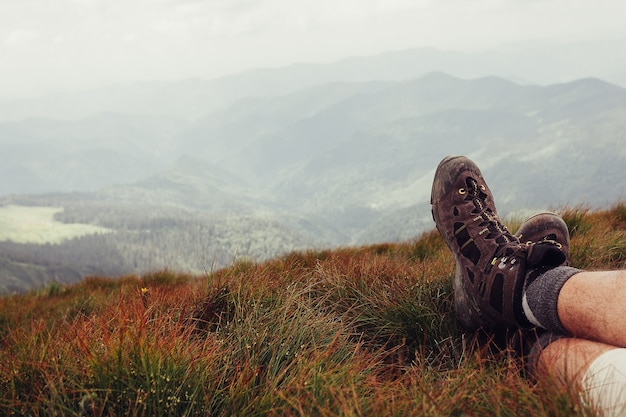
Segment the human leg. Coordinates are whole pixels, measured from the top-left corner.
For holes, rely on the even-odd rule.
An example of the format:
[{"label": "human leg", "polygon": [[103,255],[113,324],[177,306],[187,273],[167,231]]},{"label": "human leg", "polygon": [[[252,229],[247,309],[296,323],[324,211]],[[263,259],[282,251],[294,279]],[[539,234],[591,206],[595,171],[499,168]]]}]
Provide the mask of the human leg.
[{"label": "human leg", "polygon": [[582,271],[572,276],[563,286],[558,296],[558,314],[564,328],[575,337],[589,339],[620,347],[626,347],[626,284],[626,271]]},{"label": "human leg", "polygon": [[626,347],[626,323],[623,319],[626,313],[626,271],[583,271],[568,267],[538,269],[530,273],[526,280],[526,285],[523,297],[523,309],[526,316],[533,324],[547,330],[605,343],[618,347]]},{"label": "human leg", "polygon": [[[583,404],[589,406],[603,416],[626,416],[626,350],[612,345],[536,330],[525,332],[526,339],[535,340],[528,359],[529,369],[536,377],[542,374],[541,380],[546,380],[545,375],[551,375],[550,381],[560,381],[565,389],[576,389]],[[624,312],[608,311],[596,311],[598,305],[603,305],[609,294],[622,289],[624,283],[616,289],[614,284],[603,287],[607,293],[599,293],[595,290],[599,282],[611,280],[602,279],[602,275],[626,274],[622,272],[614,273],[590,273],[581,272],[571,276],[563,285],[564,291],[559,291],[559,315],[569,331],[577,336],[585,335],[598,340],[609,340],[615,343],[626,331],[616,328],[622,322],[614,318],[621,316]],[[553,213],[540,213],[526,220],[516,233],[522,242],[532,243],[547,239],[559,242],[566,257],[565,265],[569,264],[569,235],[567,225],[559,216]],[[591,292],[599,299],[594,300],[586,297],[583,303],[569,293],[578,291]],[[611,323],[615,322],[611,329],[598,333],[593,332],[600,327],[597,321],[606,322],[608,316]],[[582,321],[590,328],[588,332],[583,331]],[[519,333],[517,343],[524,343],[523,337]],[[616,299],[621,299],[623,295],[618,295]],[[612,306],[622,305],[613,302]],[[524,356],[530,352],[521,352]],[[590,288],[582,289],[587,284]]]},{"label": "human leg", "polygon": [[[526,222],[518,236],[511,234],[501,222],[497,214],[493,197],[478,167],[466,157],[453,156],[443,159],[436,171],[431,195],[432,213],[438,229],[455,257],[456,264],[455,283],[455,303],[459,320],[464,327],[471,330],[478,327],[497,328],[529,325],[526,320],[547,330],[588,338],[626,348],[626,321],[621,320],[626,312],[626,272],[588,272],[568,267],[569,237],[563,230],[564,223],[555,218],[535,217]],[[529,240],[528,230],[541,237],[541,227],[547,232],[538,242],[534,236]]]},{"label": "human leg", "polygon": [[[448,157],[442,161],[436,171],[431,197],[433,217],[438,229],[455,257],[456,269],[454,281],[456,314],[463,327],[470,330],[480,327],[495,329],[513,326],[523,327],[527,325],[526,319],[548,330],[580,335],[617,345],[613,346],[594,341],[567,337],[552,341],[537,354],[539,358],[537,369],[557,375],[565,382],[581,389],[583,399],[607,415],[622,415],[626,410],[626,349],[622,349],[626,326],[618,325],[626,311],[621,307],[625,294],[618,287],[626,288],[626,273],[587,273],[567,266],[568,261],[563,243],[569,237],[561,222],[553,223],[562,239],[540,237],[540,243],[531,238],[524,244],[524,232],[517,236],[510,234],[499,220],[491,194],[478,168],[465,157]],[[600,312],[608,300],[616,300],[606,312]],[[598,293],[598,280],[602,276],[604,289]],[[592,293],[597,294],[580,303],[580,298]]]},{"label": "human leg", "polygon": [[441,161],[436,171],[431,194],[432,214],[436,225],[455,258],[456,268],[454,284],[456,315],[462,326],[469,330],[481,327],[494,329],[529,325],[522,308],[522,295],[527,269],[540,265],[563,265],[565,256],[555,241],[549,241],[527,244],[523,243],[502,224],[497,214],[493,197],[478,167],[470,160],[461,156],[450,156]]},{"label": "human leg", "polygon": [[577,390],[583,403],[590,406],[604,416],[623,416],[626,412],[626,349],[588,340],[571,338],[559,338],[542,349],[535,350],[536,362],[534,372],[536,377],[544,380],[547,376],[552,381],[558,381],[566,388],[573,388]]}]

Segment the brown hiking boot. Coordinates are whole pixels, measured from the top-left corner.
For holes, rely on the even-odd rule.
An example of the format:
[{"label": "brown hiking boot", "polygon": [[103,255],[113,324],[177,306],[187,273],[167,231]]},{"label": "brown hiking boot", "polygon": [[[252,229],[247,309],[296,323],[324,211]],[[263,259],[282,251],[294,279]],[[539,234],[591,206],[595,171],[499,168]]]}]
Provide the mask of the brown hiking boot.
[{"label": "brown hiking boot", "polygon": [[550,212],[543,212],[534,215],[525,220],[515,235],[521,242],[531,246],[532,243],[547,242],[552,243],[563,252],[565,259],[562,265],[567,266],[570,261],[570,240],[569,231],[567,225],[561,217],[554,213]]},{"label": "brown hiking boot", "polygon": [[529,259],[533,259],[531,266],[562,263],[564,254],[551,244],[543,244],[535,249],[535,244],[522,244],[501,222],[497,214],[493,197],[478,167],[468,158],[461,156],[450,156],[443,159],[436,170],[431,195],[432,213],[436,226],[455,257],[456,269],[454,280],[455,306],[457,318],[464,328],[471,330],[481,327],[493,329],[512,327],[525,327],[529,325],[523,313],[521,302],[523,286]]}]

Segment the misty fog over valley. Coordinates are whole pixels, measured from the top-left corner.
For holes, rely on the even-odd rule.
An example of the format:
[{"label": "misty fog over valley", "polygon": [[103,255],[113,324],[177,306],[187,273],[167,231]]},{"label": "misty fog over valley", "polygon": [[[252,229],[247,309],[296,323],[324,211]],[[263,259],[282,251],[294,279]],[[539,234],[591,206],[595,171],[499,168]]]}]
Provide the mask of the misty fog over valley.
[{"label": "misty fog over valley", "polygon": [[[429,200],[434,168],[446,154],[466,154],[478,163],[491,187],[501,215],[522,216],[532,210],[569,206],[606,207],[626,198],[626,57],[599,59],[583,67],[572,65],[582,51],[555,46],[551,54],[549,48],[494,50],[489,54],[464,54],[425,48],[341,60],[330,64],[305,64],[251,71],[221,78],[139,83],[0,102],[0,214],[12,220],[0,224],[0,292],[21,291],[53,280],[74,281],[88,274],[113,276],[165,268],[200,273],[220,268],[238,259],[266,259],[289,251],[410,240],[433,228]],[[592,60],[610,49],[584,48]],[[47,235],[31,230],[36,224],[47,226]]]}]

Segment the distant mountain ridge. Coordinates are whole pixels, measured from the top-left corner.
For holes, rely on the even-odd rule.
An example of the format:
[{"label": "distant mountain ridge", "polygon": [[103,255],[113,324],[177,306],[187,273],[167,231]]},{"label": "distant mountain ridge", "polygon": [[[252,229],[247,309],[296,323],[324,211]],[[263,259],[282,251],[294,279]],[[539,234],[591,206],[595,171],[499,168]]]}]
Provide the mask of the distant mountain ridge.
[{"label": "distant mountain ridge", "polygon": [[[626,89],[592,77],[548,86],[522,85],[494,76],[465,80],[438,71],[406,81],[330,82],[287,94],[245,98],[190,122],[181,118],[109,113],[72,122],[36,119],[0,123],[0,193],[7,194],[0,203],[47,205],[65,208],[60,221],[96,224],[117,232],[72,243],[73,252],[91,246],[120,258],[119,269],[130,272],[165,266],[200,270],[199,261],[221,265],[236,257],[264,258],[297,248],[353,245],[410,239],[433,227],[429,209],[430,186],[436,165],[446,154],[466,154],[479,164],[495,195],[500,213],[506,215],[521,209],[542,209],[583,204],[601,208],[625,198],[626,150]],[[106,266],[89,265],[83,271],[102,271]],[[18,193],[30,189],[46,194]],[[79,190],[82,194],[59,193]]]},{"label": "distant mountain ridge", "polygon": [[[134,183],[134,189],[158,190],[160,183],[169,183],[181,197],[188,189],[189,201],[184,205],[212,206],[202,197],[219,179],[221,199],[248,199],[281,206],[290,210],[314,207],[313,211],[338,206],[357,206],[376,210],[396,204],[407,206],[413,198],[392,198],[401,182],[418,181],[435,166],[439,158],[448,153],[480,154],[490,147],[524,145],[517,156],[506,152],[492,157],[491,165],[505,158],[521,159],[557,147],[564,157],[573,157],[584,145],[600,154],[612,147],[608,157],[622,157],[621,135],[614,136],[624,128],[623,116],[626,111],[626,89],[595,79],[586,79],[543,87],[519,85],[497,77],[464,80],[441,73],[431,73],[411,81],[328,84],[281,96],[248,98],[191,123],[150,117],[112,114],[73,122],[38,121],[0,124],[0,147],[4,147],[7,171],[17,166],[26,171],[39,158],[37,150],[53,156],[55,147],[65,156],[54,156],[46,169],[45,163],[36,168],[50,184],[46,192],[60,191],[52,180],[59,176],[59,183],[71,184],[63,170],[76,166],[75,177],[87,185],[74,191],[102,188],[114,193],[113,183]],[[10,149],[32,144],[34,157],[29,158],[28,151],[22,150],[23,160]],[[0,191],[18,192],[9,183],[0,181]],[[589,137],[592,129],[609,130],[601,137]],[[24,181],[35,177],[37,170],[21,174]],[[114,181],[97,180],[100,169]],[[561,138],[565,130],[573,132],[569,138]],[[211,170],[212,181],[203,176]],[[592,167],[599,165],[599,161],[589,161]],[[96,178],[89,187],[89,176]],[[80,167],[82,157],[86,163]]]},{"label": "distant mountain ridge", "polygon": [[626,87],[626,55],[619,53],[626,48],[626,38],[621,40],[560,43],[540,42],[528,42],[508,44],[482,51],[463,52],[425,48],[416,48],[382,53],[377,55],[350,57],[331,63],[300,63],[284,67],[256,69],[212,79],[189,79],[173,81],[155,81],[105,87],[90,91],[71,93],[58,93],[39,98],[5,101],[0,100],[0,121],[19,120],[35,117],[76,120],[105,112],[173,116],[189,120],[194,120],[216,110],[226,108],[237,101],[249,97],[261,97],[288,94],[312,87],[337,82],[399,81],[414,79],[434,71],[444,72],[460,78],[479,78],[496,74],[519,83],[544,85],[567,82],[586,77],[600,78]]}]

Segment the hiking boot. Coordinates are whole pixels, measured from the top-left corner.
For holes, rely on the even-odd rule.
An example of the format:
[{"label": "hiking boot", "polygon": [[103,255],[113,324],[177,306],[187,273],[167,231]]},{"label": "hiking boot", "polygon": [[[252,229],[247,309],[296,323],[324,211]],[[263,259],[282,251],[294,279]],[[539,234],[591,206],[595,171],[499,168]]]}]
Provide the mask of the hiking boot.
[{"label": "hiking boot", "polygon": [[455,308],[458,321],[467,331],[482,327],[493,329],[512,327],[529,327],[530,323],[525,318],[521,304],[524,281],[530,259],[530,266],[560,263],[565,259],[563,253],[550,243],[524,244],[503,225],[498,216],[492,195],[478,167],[468,158],[461,156],[448,156],[441,161],[435,173],[431,196],[432,214],[438,230],[455,258],[456,268],[454,280]]},{"label": "hiking boot", "polygon": [[563,252],[565,259],[562,265],[565,266],[569,265],[570,259],[570,240],[569,231],[567,225],[561,217],[554,213],[550,212],[543,212],[534,215],[525,220],[515,235],[522,243],[529,245],[533,243],[546,242],[552,243]]},{"label": "hiking boot", "polygon": [[[538,355],[547,344],[561,337],[565,337],[538,327],[530,328],[507,328],[500,331],[494,331],[488,330],[474,333],[481,350],[497,357],[508,357],[522,360],[524,366],[521,370],[523,376],[533,378],[535,374],[537,359]],[[530,246],[534,243],[549,242],[563,252],[564,260],[562,265],[567,266],[569,262],[569,233],[566,223],[557,214],[550,212],[544,212],[534,215],[524,221],[515,235],[523,243]],[[528,273],[524,284],[528,283]]]}]

